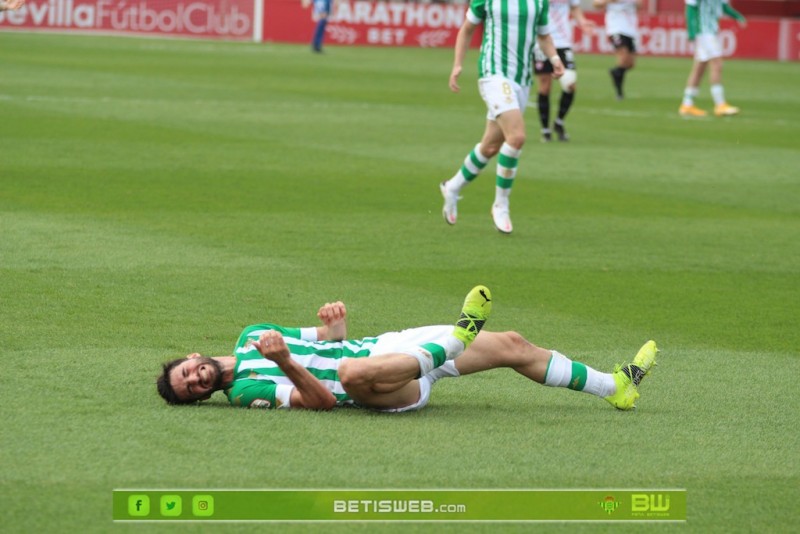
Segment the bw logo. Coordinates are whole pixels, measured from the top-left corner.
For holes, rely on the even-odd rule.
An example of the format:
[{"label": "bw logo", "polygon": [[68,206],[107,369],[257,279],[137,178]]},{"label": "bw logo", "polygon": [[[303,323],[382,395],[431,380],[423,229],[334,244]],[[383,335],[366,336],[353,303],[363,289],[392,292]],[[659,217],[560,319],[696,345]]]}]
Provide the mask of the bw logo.
[{"label": "bw logo", "polygon": [[631,511],[634,513],[641,513],[654,512],[661,513],[669,511],[670,507],[670,499],[669,495],[659,494],[631,494]]}]

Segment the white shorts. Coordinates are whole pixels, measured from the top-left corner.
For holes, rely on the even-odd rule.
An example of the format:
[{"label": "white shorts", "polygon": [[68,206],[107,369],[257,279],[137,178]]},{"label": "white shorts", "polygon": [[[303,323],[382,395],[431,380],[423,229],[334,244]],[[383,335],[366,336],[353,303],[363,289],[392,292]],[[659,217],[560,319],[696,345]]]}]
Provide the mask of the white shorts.
[{"label": "white shorts", "polygon": [[454,329],[454,325],[433,325],[407,329],[397,332],[390,332],[379,335],[375,344],[370,350],[370,356],[374,356],[393,353],[398,353],[414,355],[418,352],[417,348],[428,343],[440,343],[442,338],[451,336]]},{"label": "white shorts", "polygon": [[404,407],[379,410],[379,411],[389,413],[399,413],[420,410],[428,404],[430,398],[431,386],[431,380],[427,376],[419,378],[420,394],[419,400],[415,403]]},{"label": "white shorts", "polygon": [[[418,352],[418,347],[430,343],[436,343],[444,337],[452,336],[454,325],[435,325],[408,329],[398,332],[391,332],[379,335],[376,343],[370,351],[370,356],[375,356],[393,353],[399,353],[413,355]],[[420,399],[415,403],[404,407],[380,410],[378,411],[396,413],[419,410],[428,404],[432,384],[428,378],[423,377],[419,380],[420,388]]]},{"label": "white shorts", "polygon": [[700,62],[706,62],[712,59],[722,57],[722,51],[720,41],[716,34],[698,34],[695,39],[695,50],[694,59]]},{"label": "white shorts", "polygon": [[511,80],[498,75],[494,75],[488,77],[480,78],[478,82],[480,94],[487,106],[487,119],[494,121],[501,113],[511,110],[517,109],[524,113],[530,91],[530,87],[524,87]]}]

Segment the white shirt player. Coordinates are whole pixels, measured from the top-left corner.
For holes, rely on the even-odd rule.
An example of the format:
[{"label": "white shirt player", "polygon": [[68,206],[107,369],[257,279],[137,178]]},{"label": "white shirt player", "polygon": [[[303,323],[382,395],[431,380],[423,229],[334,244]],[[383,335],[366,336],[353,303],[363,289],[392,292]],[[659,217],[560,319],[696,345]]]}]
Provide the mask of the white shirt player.
[{"label": "white shirt player", "polygon": [[606,32],[608,36],[619,34],[630,37],[634,40],[638,38],[638,0],[618,0],[609,2],[606,6],[605,22]]},{"label": "white shirt player", "polygon": [[549,5],[549,22],[552,38],[556,49],[573,48],[573,26],[570,16],[571,8],[575,6],[580,6],[582,0],[550,0]]}]

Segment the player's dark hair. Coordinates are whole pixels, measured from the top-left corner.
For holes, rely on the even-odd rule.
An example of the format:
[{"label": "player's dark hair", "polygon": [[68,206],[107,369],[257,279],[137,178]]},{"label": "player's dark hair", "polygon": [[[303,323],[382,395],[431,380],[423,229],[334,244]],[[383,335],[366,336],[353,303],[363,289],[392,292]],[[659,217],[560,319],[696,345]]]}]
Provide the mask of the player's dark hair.
[{"label": "player's dark hair", "polygon": [[187,400],[178,398],[170,382],[169,376],[172,369],[186,360],[186,358],[180,358],[163,364],[162,374],[157,378],[157,390],[160,395],[168,404],[173,405],[188,404],[195,403],[196,399]]}]

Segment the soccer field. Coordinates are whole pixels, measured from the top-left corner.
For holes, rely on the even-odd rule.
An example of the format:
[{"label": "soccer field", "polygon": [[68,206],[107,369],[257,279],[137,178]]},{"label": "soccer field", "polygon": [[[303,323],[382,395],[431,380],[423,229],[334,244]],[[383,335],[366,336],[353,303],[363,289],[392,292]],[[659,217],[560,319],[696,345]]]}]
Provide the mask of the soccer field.
[{"label": "soccer field", "polygon": [[[800,476],[797,386],[800,306],[800,69],[794,64],[728,60],[724,72],[728,100],[743,109],[740,117],[684,120],[676,114],[691,60],[642,57],[627,79],[627,100],[614,100],[607,56],[578,56],[579,90],[567,123],[572,142],[540,144],[535,105],[527,111],[528,134],[511,200],[514,234],[500,235],[491,222],[494,163],[463,193],[456,227],[443,223],[438,182],[451,176],[482,134],[485,110],[477,92],[473,50],[457,96],[447,89],[452,50],[327,47],[326,55],[312,55],[306,46],[0,33],[0,418],[0,506],[3,532],[191,532],[203,525],[111,523],[113,488],[342,488],[347,489],[686,488],[689,521],[676,525],[470,523],[230,524],[205,525],[211,532],[410,532],[596,532],[688,530],[694,532],[786,532],[796,529]],[[594,396],[536,385],[507,369],[438,382],[425,411],[394,416],[344,409],[330,413],[235,410],[220,393],[202,407],[167,407],[154,391],[161,362],[196,351],[209,355],[229,354],[243,326],[266,321],[295,326],[315,325],[317,307],[341,299],[348,305],[351,337],[454,320],[466,292],[479,282],[493,289],[494,311],[487,329],[519,331],[529,339],[604,371],[631,358],[647,338],[659,342],[659,365],[643,383],[637,411],[621,413]],[[711,110],[707,80],[696,103]]]}]

